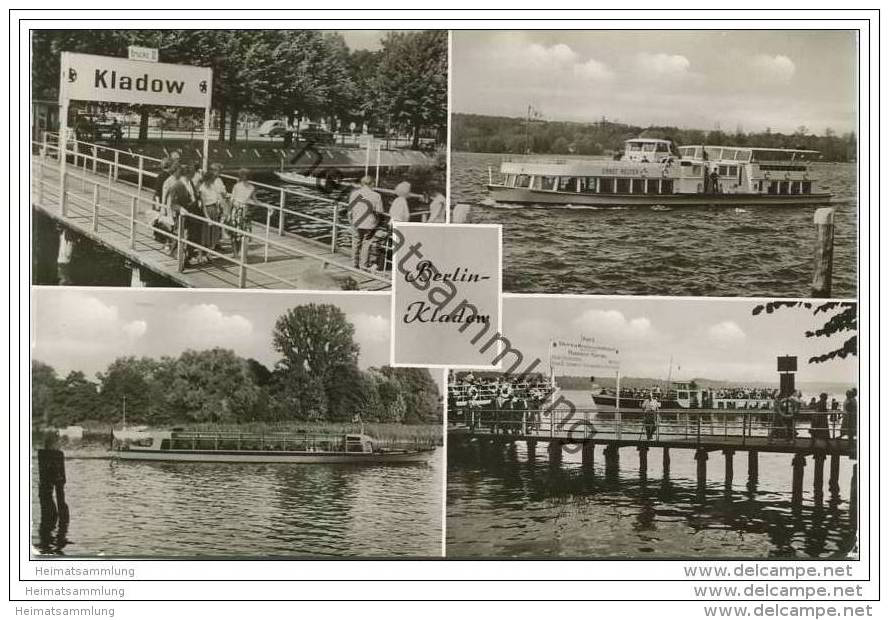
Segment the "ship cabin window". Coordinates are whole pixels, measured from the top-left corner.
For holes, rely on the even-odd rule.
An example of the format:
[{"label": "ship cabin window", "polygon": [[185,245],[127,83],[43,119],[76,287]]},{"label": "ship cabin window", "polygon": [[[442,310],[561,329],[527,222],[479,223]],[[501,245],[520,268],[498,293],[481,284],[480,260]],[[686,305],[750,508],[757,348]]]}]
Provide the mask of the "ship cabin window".
[{"label": "ship cabin window", "polygon": [[524,174],[520,174],[515,176],[515,182],[514,186],[518,188],[526,188],[530,187],[531,176]]},{"label": "ship cabin window", "polygon": [[645,179],[632,179],[631,188],[632,193],[645,193],[645,187],[646,183]]},{"label": "ship cabin window", "polygon": [[580,192],[585,193],[596,193],[599,189],[599,179],[596,177],[582,177],[579,179],[580,187]]},{"label": "ship cabin window", "polygon": [[514,187],[515,185],[516,176],[512,174],[507,174],[506,176],[505,174],[504,185],[507,187]]},{"label": "ship cabin window", "polygon": [[631,152],[638,152],[642,151],[642,144],[638,142],[632,142],[628,143],[628,150]]},{"label": "ship cabin window", "polygon": [[535,189],[539,189],[543,190],[550,191],[555,189],[556,181],[557,177],[549,176],[542,176],[540,177],[536,177],[535,182]]},{"label": "ship cabin window", "polygon": [[779,193],[783,195],[785,195],[789,193],[789,182],[785,181],[781,181],[779,186],[780,188]]},{"label": "ship cabin window", "polygon": [[615,179],[611,178],[598,178],[599,184],[599,193],[615,193]]},{"label": "ship cabin window", "polygon": [[768,190],[768,194],[770,194],[774,195],[778,193],[778,182],[776,181],[772,181],[770,182],[769,183]]},{"label": "ship cabin window", "polygon": [[625,194],[630,193],[630,179],[626,178],[616,178],[616,193],[621,194]]},{"label": "ship cabin window", "polygon": [[724,177],[726,176],[730,177],[734,177],[738,175],[738,166],[734,165],[718,165],[718,171],[719,175]]},{"label": "ship cabin window", "polygon": [[661,183],[661,187],[660,194],[673,194],[673,179],[662,179]]},{"label": "ship cabin window", "polygon": [[170,448],[170,439],[162,439],[160,447],[160,450],[169,450]]},{"label": "ship cabin window", "polygon": [[669,153],[669,145],[666,143],[657,143],[656,150],[659,153]]},{"label": "ship cabin window", "polygon": [[655,194],[659,193],[659,185],[658,180],[654,179],[648,179],[646,182],[646,193],[651,194]]},{"label": "ship cabin window", "polygon": [[577,177],[559,177],[558,184],[558,190],[562,192],[577,192],[577,184],[578,180]]},{"label": "ship cabin window", "polygon": [[801,183],[798,181],[792,181],[791,184],[790,189],[790,193],[793,195],[797,195],[801,193]]},{"label": "ship cabin window", "polygon": [[812,192],[812,182],[810,181],[802,181],[802,193],[805,194],[811,194]]},{"label": "ship cabin window", "polygon": [[692,176],[701,176],[702,172],[702,166],[698,165],[694,165],[692,168]]}]

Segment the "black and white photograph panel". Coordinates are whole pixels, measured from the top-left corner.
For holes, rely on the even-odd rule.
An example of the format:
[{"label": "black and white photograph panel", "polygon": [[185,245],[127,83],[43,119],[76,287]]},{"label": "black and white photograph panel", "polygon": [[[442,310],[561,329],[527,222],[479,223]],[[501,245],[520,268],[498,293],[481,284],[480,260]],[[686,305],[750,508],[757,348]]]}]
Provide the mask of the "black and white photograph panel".
[{"label": "black and white photograph panel", "polygon": [[859,87],[858,44],[856,31],[713,31],[454,31],[452,38],[451,196],[454,221],[503,224],[505,292],[746,297],[856,297],[857,265]]},{"label": "black and white photograph panel", "polygon": [[504,298],[504,336],[508,341],[501,372],[453,370],[448,376],[447,557],[682,559],[833,559],[857,557],[858,401],[857,306],[852,302],[521,297]]},{"label": "black and white photograph panel", "polygon": [[338,290],[385,290],[391,286],[391,222],[445,222],[448,73],[448,31],[182,30],[35,30],[31,39],[31,176],[33,284],[45,285],[132,286]]},{"label": "black and white photograph panel", "polygon": [[191,558],[198,557],[438,557],[442,554],[443,432],[443,373],[422,368],[389,368],[389,296],[366,295],[185,291],[35,287],[32,326],[32,547],[34,556]]}]

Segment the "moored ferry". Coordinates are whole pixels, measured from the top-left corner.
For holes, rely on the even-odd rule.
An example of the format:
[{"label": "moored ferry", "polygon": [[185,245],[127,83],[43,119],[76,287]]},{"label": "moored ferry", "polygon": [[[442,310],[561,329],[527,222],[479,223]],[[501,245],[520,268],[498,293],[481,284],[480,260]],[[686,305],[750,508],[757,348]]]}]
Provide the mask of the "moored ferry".
[{"label": "moored ferry", "polygon": [[702,206],[809,205],[829,203],[832,195],[821,190],[809,164],[821,158],[819,152],[811,150],[698,145],[675,147],[670,140],[638,138],[626,141],[623,155],[617,160],[572,158],[556,159],[522,158],[501,163],[501,182],[495,183],[491,171],[487,187],[496,202],[511,204],[622,206]]},{"label": "moored ferry", "polygon": [[[630,394],[622,389],[619,401],[620,410],[625,411],[640,411],[649,394],[654,394],[660,403],[660,408],[664,410],[685,409],[738,410],[770,410],[773,406],[774,400],[772,390],[741,390],[737,391],[698,387],[694,382],[673,382],[670,388],[664,392],[658,387],[654,387],[649,390],[637,390]],[[613,389],[598,388],[593,390],[592,397],[597,406],[615,408],[619,405],[617,395]]]},{"label": "moored ferry", "polygon": [[122,460],[190,462],[275,463],[307,464],[312,463],[366,463],[370,464],[424,462],[434,453],[434,448],[422,448],[386,449],[378,447],[374,439],[364,434],[282,433],[263,434],[222,432],[172,431],[154,431],[148,439],[118,446],[114,456]]}]

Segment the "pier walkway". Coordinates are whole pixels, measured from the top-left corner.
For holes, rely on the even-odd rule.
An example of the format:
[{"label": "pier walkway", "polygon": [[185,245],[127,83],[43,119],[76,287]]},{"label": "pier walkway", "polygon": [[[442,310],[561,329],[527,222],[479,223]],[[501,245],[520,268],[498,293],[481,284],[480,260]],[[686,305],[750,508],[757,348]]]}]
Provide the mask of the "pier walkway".
[{"label": "pier walkway", "polygon": [[[793,437],[784,421],[772,421],[769,410],[661,410],[655,422],[647,425],[643,414],[636,412],[602,414],[595,410],[511,410],[463,409],[455,415],[448,428],[448,443],[458,449],[474,444],[480,447],[512,445],[525,441],[529,460],[535,460],[538,441],[546,442],[549,461],[554,465],[561,463],[565,446],[575,445],[581,453],[582,465],[592,467],[597,446],[604,446],[605,470],[615,470],[619,465],[620,448],[634,448],[639,452],[640,476],[647,476],[648,452],[650,448],[662,448],[663,470],[669,472],[672,448],[692,450],[697,464],[697,480],[700,487],[707,485],[707,463],[710,453],[721,452],[725,459],[726,484],[730,485],[734,470],[733,460],[736,452],[746,452],[749,478],[757,479],[759,467],[759,453],[792,453],[792,488],[794,497],[800,498],[807,457],[812,456],[816,494],[823,487],[825,462],[830,456],[829,481],[832,488],[838,484],[840,458],[857,459],[856,441],[838,437],[837,421],[823,424],[826,436],[813,437],[810,426],[798,425]],[[856,489],[857,463],[854,467],[851,488]],[[811,417],[830,414],[809,413]]]},{"label": "pier walkway", "polygon": [[[121,255],[136,269],[147,269],[187,287],[386,290],[390,287],[389,273],[369,273],[352,267],[350,252],[350,229],[340,214],[344,205],[332,199],[318,197],[298,190],[253,183],[279,195],[278,205],[254,200],[251,207],[265,212],[265,222],[255,221],[248,231],[221,224],[225,246],[230,232],[246,240],[237,255],[215,251],[171,234],[169,241],[178,241],[178,252],[188,245],[208,254],[209,261],[180,271],[178,253],[170,255],[163,250],[166,240],[158,241],[150,223],[153,212],[153,192],[149,190],[157,173],[147,169],[160,163],[155,159],[76,141],[69,146],[65,174],[62,179],[58,145],[49,142],[35,143],[31,160],[32,206],[61,225]],[[330,220],[293,210],[288,204],[298,197],[329,203]],[[309,220],[320,234],[313,239],[284,230],[285,218]],[[181,213],[178,230],[183,231],[185,218],[214,223],[199,216]]]}]

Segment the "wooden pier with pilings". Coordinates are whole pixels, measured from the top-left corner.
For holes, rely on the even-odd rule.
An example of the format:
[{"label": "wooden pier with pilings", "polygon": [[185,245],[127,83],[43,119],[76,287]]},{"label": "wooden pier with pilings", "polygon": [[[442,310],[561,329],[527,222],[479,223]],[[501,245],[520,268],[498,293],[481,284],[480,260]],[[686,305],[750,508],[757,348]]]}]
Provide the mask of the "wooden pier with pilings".
[{"label": "wooden pier with pilings", "polygon": [[[319,197],[297,190],[252,182],[256,186],[277,195],[276,205],[255,199],[249,207],[262,214],[263,221],[251,222],[248,228],[241,229],[182,211],[179,215],[178,234],[166,232],[152,226],[150,222],[154,207],[152,187],[157,176],[159,160],[77,140],[68,143],[64,165],[57,142],[46,140],[32,144],[31,175],[31,206],[56,222],[63,231],[71,231],[117,253],[132,266],[134,284],[140,281],[139,270],[148,270],[186,287],[213,288],[341,289],[382,290],[390,288],[390,273],[370,272],[353,267],[351,257],[351,232],[345,212],[346,204],[333,198]],[[237,253],[226,253],[202,246],[183,236],[186,218],[220,228],[224,237],[235,236],[242,240]],[[293,206],[299,198],[325,204],[330,216],[323,218],[301,212]],[[208,262],[183,269],[180,254],[187,246],[208,255]],[[320,232],[313,238],[285,230],[285,219],[304,222]],[[177,248],[173,255],[164,250],[171,244]]]},{"label": "wooden pier with pilings", "polygon": [[[828,485],[831,490],[839,489],[840,458],[856,459],[856,447],[854,439],[834,437],[838,430],[828,428],[829,438],[809,436],[809,428],[795,428],[792,433],[786,421],[773,422],[768,412],[753,410],[666,410],[659,413],[654,423],[647,423],[641,414],[617,415],[608,419],[598,419],[596,411],[546,412],[535,410],[471,410],[448,426],[448,442],[475,443],[482,447],[525,442],[529,460],[536,460],[540,442],[546,442],[549,461],[555,467],[562,463],[564,445],[574,445],[581,454],[581,465],[588,468],[593,466],[597,447],[602,445],[606,477],[619,471],[621,449],[637,449],[641,478],[647,478],[649,448],[662,448],[664,475],[669,475],[674,450],[690,451],[696,463],[696,475],[699,492],[707,488],[707,465],[712,455],[721,454],[725,461],[725,487],[730,488],[734,481],[736,453],[746,452],[748,479],[755,482],[759,476],[759,454],[764,453],[792,454],[792,496],[797,502],[802,499],[804,471],[810,460],[814,469],[814,492],[817,497],[823,493],[825,463],[830,460]],[[853,469],[853,495],[854,491],[856,465]]]}]

